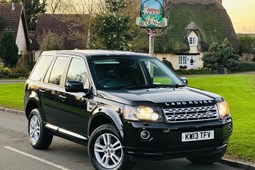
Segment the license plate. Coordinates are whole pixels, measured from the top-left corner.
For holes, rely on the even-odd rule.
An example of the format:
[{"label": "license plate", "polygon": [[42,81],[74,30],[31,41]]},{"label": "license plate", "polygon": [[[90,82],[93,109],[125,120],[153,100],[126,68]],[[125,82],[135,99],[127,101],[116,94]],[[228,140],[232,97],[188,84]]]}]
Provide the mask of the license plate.
[{"label": "license plate", "polygon": [[182,133],[182,142],[198,141],[207,140],[215,139],[214,138],[214,131],[212,130],[208,131],[204,131],[192,132],[188,132]]}]

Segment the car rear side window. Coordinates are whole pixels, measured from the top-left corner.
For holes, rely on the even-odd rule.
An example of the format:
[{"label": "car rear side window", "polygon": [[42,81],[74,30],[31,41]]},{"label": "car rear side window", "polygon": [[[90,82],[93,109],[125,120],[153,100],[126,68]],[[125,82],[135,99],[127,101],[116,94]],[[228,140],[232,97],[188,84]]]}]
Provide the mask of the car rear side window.
[{"label": "car rear side window", "polygon": [[49,79],[49,83],[56,84],[56,85],[60,85],[61,79],[64,74],[64,72],[66,69],[67,65],[69,62],[69,58],[67,57],[58,57],[55,62],[53,68]]},{"label": "car rear side window", "polygon": [[30,77],[30,79],[38,81],[41,81],[45,73],[48,69],[54,58],[55,57],[48,55],[44,55],[46,56],[41,56],[39,60],[35,66]]}]

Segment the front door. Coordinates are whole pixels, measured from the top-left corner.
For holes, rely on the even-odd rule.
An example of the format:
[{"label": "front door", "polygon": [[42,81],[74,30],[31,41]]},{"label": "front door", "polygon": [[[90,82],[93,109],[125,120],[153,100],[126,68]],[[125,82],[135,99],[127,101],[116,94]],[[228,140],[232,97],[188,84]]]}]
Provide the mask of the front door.
[{"label": "front door", "polygon": [[[59,95],[60,99],[61,111],[59,114],[60,120],[60,127],[71,132],[85,136],[86,136],[87,132],[87,126],[90,115],[90,114],[87,110],[87,100],[85,97],[85,93],[83,92],[79,92],[75,93],[62,91]],[[71,81],[75,81],[82,82],[84,85],[84,89],[88,89],[89,87],[88,74],[85,62],[83,59],[73,57],[69,66],[69,68],[66,75],[66,79],[65,82]]]},{"label": "front door", "polygon": [[195,68],[195,66],[196,56],[187,56],[187,69],[191,69]]}]

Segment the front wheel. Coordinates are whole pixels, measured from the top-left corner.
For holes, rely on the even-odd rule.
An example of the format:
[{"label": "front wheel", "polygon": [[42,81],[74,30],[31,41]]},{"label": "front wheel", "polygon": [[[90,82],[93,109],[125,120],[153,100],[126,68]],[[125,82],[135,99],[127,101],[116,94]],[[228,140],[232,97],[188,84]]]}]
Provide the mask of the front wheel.
[{"label": "front wheel", "polygon": [[226,147],[222,149],[219,153],[206,155],[194,157],[192,157],[186,158],[190,161],[195,164],[213,164],[215,162],[219,161],[224,155],[226,151],[227,147]]},{"label": "front wheel", "polygon": [[92,133],[89,141],[88,148],[88,153],[95,169],[105,170],[122,169],[131,169],[134,165],[134,163],[130,161],[129,157],[126,154],[123,148],[122,142],[120,137],[116,129],[113,125],[109,124],[104,124],[95,129]]},{"label": "front wheel", "polygon": [[34,147],[36,149],[47,149],[50,145],[52,141],[53,135],[50,134],[48,130],[44,127],[43,122],[40,111],[36,108],[30,112],[28,122],[28,133],[30,142],[33,148]]}]

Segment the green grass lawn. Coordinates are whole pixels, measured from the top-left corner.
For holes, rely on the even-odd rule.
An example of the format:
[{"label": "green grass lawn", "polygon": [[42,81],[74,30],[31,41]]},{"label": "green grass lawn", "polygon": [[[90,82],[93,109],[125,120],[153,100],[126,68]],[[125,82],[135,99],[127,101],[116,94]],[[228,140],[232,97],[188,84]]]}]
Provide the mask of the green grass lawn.
[{"label": "green grass lawn", "polygon": [[0,84],[0,107],[5,107],[13,109],[24,110],[23,108],[23,104],[24,88],[24,83],[17,83],[13,84]]},{"label": "green grass lawn", "polygon": [[[232,114],[234,125],[234,129],[233,134],[230,139],[228,148],[227,155],[234,158],[246,160],[250,161],[255,162],[255,74],[232,74],[230,75],[218,75],[188,76],[189,84],[190,86],[209,91],[214,92],[221,95],[226,99],[230,106],[231,116]],[[5,107],[23,110],[23,99],[24,83],[20,83],[18,84],[0,84],[0,106]]]},{"label": "green grass lawn", "polygon": [[233,118],[234,130],[229,142],[228,150],[227,151],[227,155],[235,158],[242,159],[255,162],[255,74],[235,74],[231,75],[199,76],[194,76],[188,77],[189,81],[189,86],[209,91],[214,92],[223,96],[227,101],[229,103],[231,114]]}]

